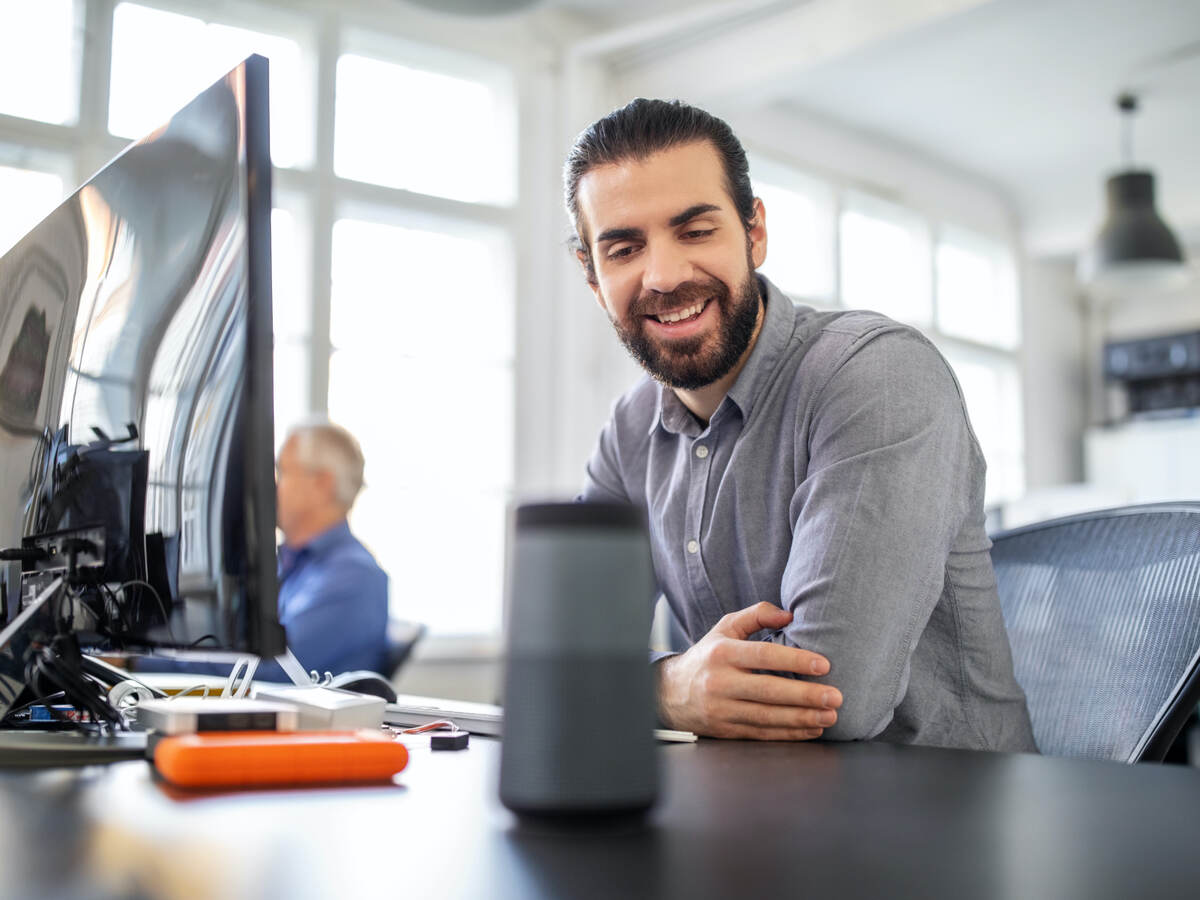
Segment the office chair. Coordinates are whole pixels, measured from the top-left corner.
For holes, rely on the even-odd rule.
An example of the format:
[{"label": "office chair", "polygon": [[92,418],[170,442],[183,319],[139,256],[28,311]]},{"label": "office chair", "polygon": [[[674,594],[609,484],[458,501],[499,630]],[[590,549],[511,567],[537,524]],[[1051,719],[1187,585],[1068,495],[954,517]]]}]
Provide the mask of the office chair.
[{"label": "office chair", "polygon": [[1029,525],[994,535],[992,554],[1002,608],[1012,647],[1016,678],[1026,692],[1036,743],[1043,754],[1131,762],[1161,760],[1200,698],[1200,502],[1176,502],[1102,510]]},{"label": "office chair", "polygon": [[387,630],[387,644],[388,648],[385,673],[389,680],[394,680],[411,654],[413,649],[427,631],[427,626],[421,623],[398,619],[389,619]]}]

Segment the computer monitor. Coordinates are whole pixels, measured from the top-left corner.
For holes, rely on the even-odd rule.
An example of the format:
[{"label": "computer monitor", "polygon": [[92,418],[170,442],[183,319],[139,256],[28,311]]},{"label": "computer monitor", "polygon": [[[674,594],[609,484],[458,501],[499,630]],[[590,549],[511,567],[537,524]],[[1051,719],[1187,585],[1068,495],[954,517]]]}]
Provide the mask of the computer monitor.
[{"label": "computer monitor", "polygon": [[[275,656],[287,647],[277,615],[273,420],[268,62],[252,55],[157,129],[113,159],[0,258],[0,548],[10,548],[1,580],[7,604],[0,643],[0,717],[6,713],[26,683],[32,656],[66,629],[85,652],[123,653],[166,650]],[[63,595],[44,612],[15,621],[59,577]]]}]

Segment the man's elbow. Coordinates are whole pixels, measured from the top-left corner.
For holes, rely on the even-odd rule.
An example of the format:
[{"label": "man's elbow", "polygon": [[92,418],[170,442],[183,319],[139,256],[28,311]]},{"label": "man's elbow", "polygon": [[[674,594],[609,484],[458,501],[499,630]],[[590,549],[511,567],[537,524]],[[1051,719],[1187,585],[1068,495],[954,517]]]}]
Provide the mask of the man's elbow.
[{"label": "man's elbow", "polygon": [[891,708],[884,710],[866,705],[853,703],[848,697],[842,707],[837,710],[838,718],[834,724],[825,728],[822,736],[824,740],[837,741],[854,741],[869,740],[878,736],[890,723],[894,714]]}]

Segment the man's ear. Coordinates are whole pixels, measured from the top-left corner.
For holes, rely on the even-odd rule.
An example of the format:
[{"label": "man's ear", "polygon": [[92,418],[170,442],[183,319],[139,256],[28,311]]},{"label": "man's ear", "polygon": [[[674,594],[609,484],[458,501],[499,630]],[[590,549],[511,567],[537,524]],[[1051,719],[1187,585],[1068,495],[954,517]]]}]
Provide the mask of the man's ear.
[{"label": "man's ear", "polygon": [[320,469],[314,473],[322,497],[334,503],[338,502],[334,474],[330,471],[326,469]]},{"label": "man's ear", "polygon": [[765,208],[760,198],[755,197],[754,202],[754,208],[755,214],[754,221],[747,233],[750,243],[750,255],[755,269],[761,266],[766,259],[767,249],[767,234],[765,216]]},{"label": "man's ear", "polygon": [[582,269],[587,283],[594,295],[601,308],[607,310],[600,292],[597,278],[588,252],[580,247],[575,248],[576,257]]}]

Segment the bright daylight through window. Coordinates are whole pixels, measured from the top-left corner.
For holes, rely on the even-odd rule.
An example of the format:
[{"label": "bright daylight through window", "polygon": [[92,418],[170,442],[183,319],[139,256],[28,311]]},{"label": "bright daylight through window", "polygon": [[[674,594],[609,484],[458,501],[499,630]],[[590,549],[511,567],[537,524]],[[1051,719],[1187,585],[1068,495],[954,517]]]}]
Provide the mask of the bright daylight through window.
[{"label": "bright daylight through window", "polygon": [[[516,111],[510,68],[454,50],[410,43],[398,36],[337,26],[337,53],[323,69],[317,50],[328,37],[317,20],[280,2],[106,2],[0,0],[7,27],[0,29],[0,116],[34,119],[63,130],[39,144],[37,129],[0,127],[0,250],[18,238],[122,144],[159,126],[173,111],[251,52],[270,59],[272,156],[275,163],[273,229],[274,378],[277,443],[292,423],[326,412],[358,435],[367,457],[367,487],[353,513],[353,527],[391,576],[392,614],[428,624],[435,634],[495,635],[500,626],[505,508],[513,493],[515,258],[511,234],[516,193]],[[109,93],[100,109],[79,110],[84,65],[107,76]],[[438,590],[448,570],[459,578],[458,603],[450,606]],[[111,34],[111,44],[85,44],[85,37]],[[479,132],[490,135],[487,153],[479,153]],[[334,148],[318,160],[317,147]]]},{"label": "bright daylight through window", "polygon": [[[341,177],[472,203],[510,204],[515,199],[512,107],[499,84],[347,53],[338,61],[335,170]],[[387,115],[380,115],[380,97],[387,97]],[[486,151],[481,153],[480,134],[489,135]]]},{"label": "bright daylight through window", "polygon": [[783,291],[807,303],[826,306],[833,302],[836,294],[835,273],[835,191],[832,186],[817,179],[804,176],[782,165],[755,157],[750,160],[754,193],[763,201],[768,229],[768,254],[761,271]]},{"label": "bright daylight through window", "polygon": [[[352,526],[390,574],[394,615],[426,623],[439,635],[495,635],[500,628],[505,510],[514,490],[516,420],[517,92],[513,68],[462,50],[411,43],[411,37],[337,24],[332,35],[304,11],[278,0],[101,2],[0,0],[7,27],[0,30],[0,251],[25,232],[126,140],[155,128],[177,107],[252,51],[270,58],[275,211],[272,217],[277,441],[291,424],[324,411],[358,435],[367,457],[366,488],[353,515]],[[764,272],[797,301],[823,308],[870,308],[921,328],[941,347],[957,374],[988,465],[987,503],[1019,497],[1024,487],[1019,298],[1012,244],[1002,236],[978,234],[855,185],[752,154],[753,186],[766,205],[770,242]],[[447,571],[457,579],[452,604],[442,592]],[[80,91],[109,79],[107,99]]]},{"label": "bright daylight through window", "polygon": [[923,329],[932,322],[932,304],[929,226],[921,217],[899,206],[856,192],[847,192],[840,221],[840,279],[842,304],[849,308],[870,309]]},{"label": "bright daylight through window", "polygon": [[79,50],[82,40],[81,23],[77,15],[80,7],[74,0],[39,0],[35,3],[16,0],[0,0],[0,13],[3,17],[3,25],[0,29],[0,114],[20,117],[53,124],[69,124],[76,121],[79,84]]},{"label": "bright daylight through window", "polygon": [[251,53],[258,53],[270,59],[271,146],[274,163],[281,166],[303,165],[311,159],[313,100],[311,79],[306,76],[299,44],[285,37],[222,24],[130,3],[118,4],[113,15],[113,45],[108,128],[114,135],[137,138],[160,124],[175,109]]},{"label": "bright daylight through window", "polygon": [[[505,510],[513,473],[513,306],[509,250],[503,230],[464,227],[451,232],[346,219],[334,226],[329,413],[359,437],[366,457],[366,487],[352,515],[351,524],[390,574],[397,609],[407,618],[418,618],[438,632],[498,632]],[[447,572],[454,572],[454,603],[446,602],[442,594]]]},{"label": "bright daylight through window", "polygon": [[63,179],[55,174],[0,166],[0,195],[3,199],[4,214],[0,218],[0,254],[5,251],[31,228],[62,199],[64,191]]}]

